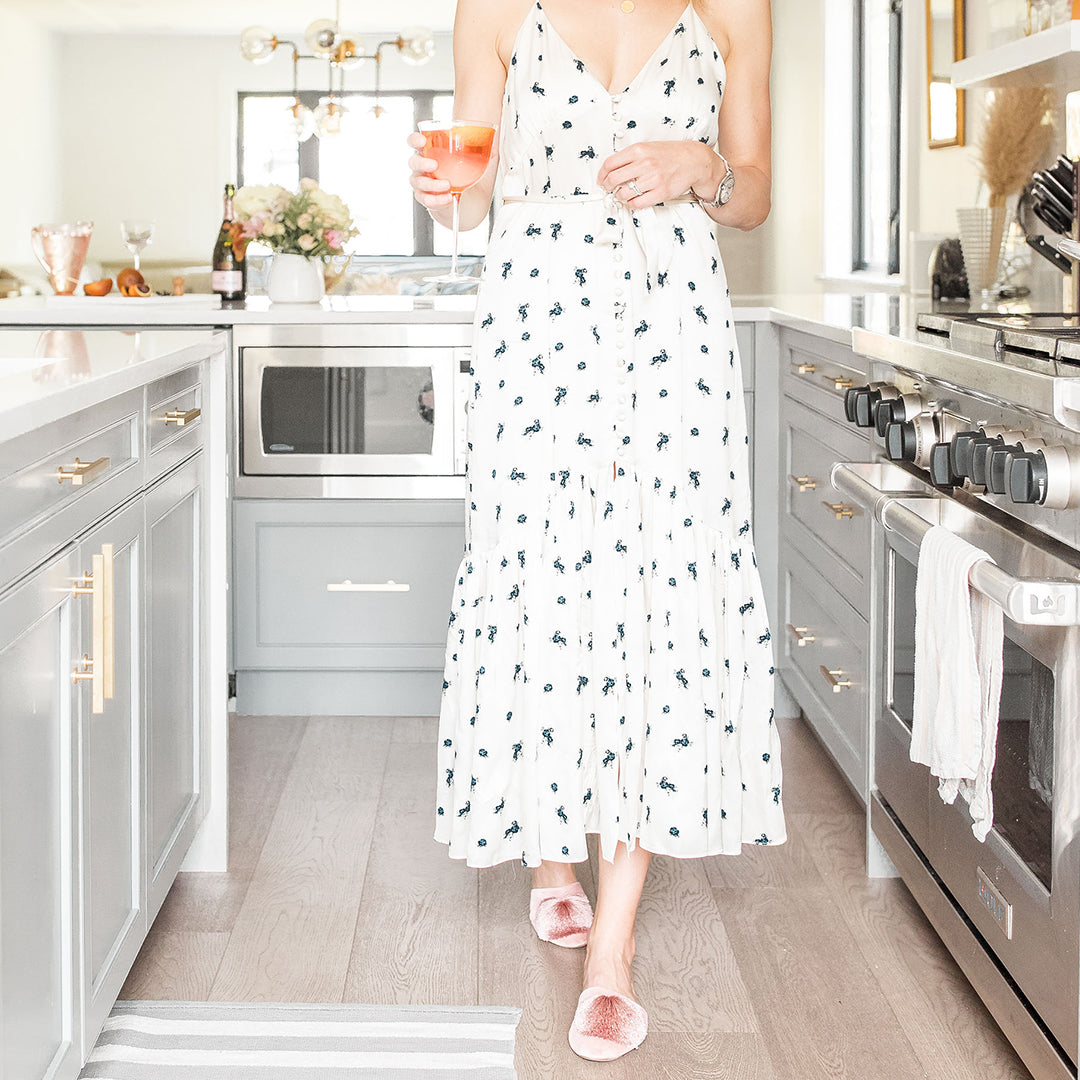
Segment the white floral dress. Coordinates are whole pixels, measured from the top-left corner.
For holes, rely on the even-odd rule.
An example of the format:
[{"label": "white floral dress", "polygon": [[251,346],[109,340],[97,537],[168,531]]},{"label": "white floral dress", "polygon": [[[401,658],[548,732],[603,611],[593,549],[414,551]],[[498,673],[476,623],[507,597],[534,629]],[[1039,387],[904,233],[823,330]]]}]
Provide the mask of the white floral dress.
[{"label": "white floral dress", "polygon": [[753,547],[746,422],[729,294],[712,221],[692,200],[632,212],[601,192],[597,170],[612,151],[642,140],[695,139],[713,145],[725,75],[723,60],[691,4],[627,89],[612,96],[562,40],[537,2],[519,30],[508,75],[501,129],[502,204],[496,217],[478,296],[470,403],[466,545],[452,599],[440,722],[436,838],[473,866],[586,860],[586,833],[599,833],[602,856],[612,859],[618,841],[682,858],[739,852],[742,844],[784,841],[779,742],[773,719],[773,649]]}]

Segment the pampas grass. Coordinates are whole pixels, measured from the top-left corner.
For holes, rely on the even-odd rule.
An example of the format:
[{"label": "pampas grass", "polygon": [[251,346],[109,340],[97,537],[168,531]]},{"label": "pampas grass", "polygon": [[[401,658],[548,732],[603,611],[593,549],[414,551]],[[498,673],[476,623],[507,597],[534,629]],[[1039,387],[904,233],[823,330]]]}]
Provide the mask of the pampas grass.
[{"label": "pampas grass", "polygon": [[989,191],[989,206],[1003,206],[1009,196],[1019,192],[1049,148],[1053,131],[1051,119],[1052,98],[1049,89],[1044,87],[999,88],[989,95],[984,122],[978,142],[978,162],[982,177]]}]

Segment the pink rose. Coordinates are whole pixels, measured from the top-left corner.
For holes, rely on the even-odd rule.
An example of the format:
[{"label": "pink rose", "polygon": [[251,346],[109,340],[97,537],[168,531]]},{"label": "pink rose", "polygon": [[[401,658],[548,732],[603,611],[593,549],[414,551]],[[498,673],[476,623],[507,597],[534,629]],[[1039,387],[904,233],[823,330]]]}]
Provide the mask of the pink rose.
[{"label": "pink rose", "polygon": [[342,245],[344,238],[341,230],[332,228],[326,230],[324,234],[325,241],[330,248],[335,249],[339,249]]}]

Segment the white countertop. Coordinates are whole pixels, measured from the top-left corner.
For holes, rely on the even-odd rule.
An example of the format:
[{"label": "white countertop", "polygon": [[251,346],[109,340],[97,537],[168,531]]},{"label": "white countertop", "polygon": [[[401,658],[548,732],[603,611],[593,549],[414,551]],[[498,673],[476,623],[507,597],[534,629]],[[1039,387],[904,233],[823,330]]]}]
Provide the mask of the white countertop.
[{"label": "white countertop", "polygon": [[[188,296],[170,304],[171,298],[24,298],[0,300],[0,326],[230,326],[238,324],[308,324],[313,323],[440,322],[468,323],[473,319],[474,295],[422,296],[378,295],[329,296],[319,304],[271,304],[266,297],[253,297],[236,306],[218,306],[216,297],[195,298]],[[914,312],[930,307],[930,298],[891,293],[821,293],[815,294],[732,297],[736,321],[769,321],[850,345],[852,328],[859,325],[886,333],[913,320]]]},{"label": "white countertop", "polygon": [[227,334],[213,329],[128,331],[100,329],[17,329],[0,327],[0,442],[13,438],[204,359],[226,348]]}]

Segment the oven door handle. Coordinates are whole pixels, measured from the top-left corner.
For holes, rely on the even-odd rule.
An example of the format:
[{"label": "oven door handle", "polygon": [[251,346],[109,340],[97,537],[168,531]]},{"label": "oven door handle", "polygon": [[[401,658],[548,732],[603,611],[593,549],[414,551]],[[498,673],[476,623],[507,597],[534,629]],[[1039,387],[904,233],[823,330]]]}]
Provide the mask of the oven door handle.
[{"label": "oven door handle", "polygon": [[[969,574],[969,585],[1002,608],[1006,616],[1016,624],[1027,625],[1080,626],[1080,582],[1066,579],[1039,579],[1014,577],[992,561],[984,560],[974,564]],[[933,524],[907,506],[903,500],[912,498],[912,492],[885,492],[858,472],[856,463],[837,462],[830,473],[833,486],[866,508],[885,529],[896,534],[918,549]],[[921,498],[939,499],[945,496],[928,493]]]}]

